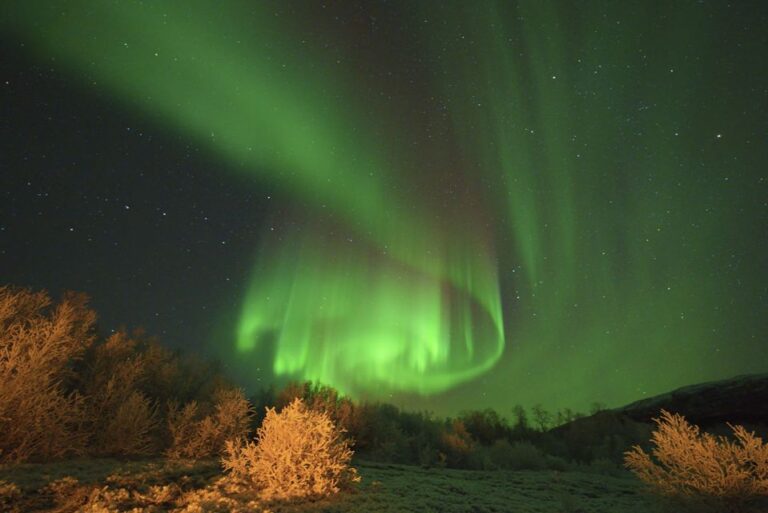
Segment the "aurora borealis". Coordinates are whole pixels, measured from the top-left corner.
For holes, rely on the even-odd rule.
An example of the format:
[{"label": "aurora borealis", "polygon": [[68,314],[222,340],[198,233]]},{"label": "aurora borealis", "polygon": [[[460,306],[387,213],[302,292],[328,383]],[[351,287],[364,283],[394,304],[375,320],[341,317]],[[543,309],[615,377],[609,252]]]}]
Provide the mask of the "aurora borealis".
[{"label": "aurora borealis", "polygon": [[[713,2],[587,2],[480,2],[226,2],[222,3],[8,2],[1,7],[4,55],[14,55],[2,102],[15,105],[4,119],[3,169],[14,170],[1,222],[8,279],[43,287],[85,289],[104,304],[110,322],[144,325],[174,342],[215,354],[249,388],[292,378],[319,380],[352,395],[443,411],[491,406],[505,413],[515,403],[584,409],[592,402],[618,405],[677,386],[766,369],[768,192],[768,36],[766,10]],[[57,245],[58,266],[73,269],[53,284],[44,282],[43,240]],[[139,123],[156,134],[152,142],[128,143],[114,126]],[[90,250],[99,238],[119,239],[126,234],[129,259],[106,248]],[[51,206],[26,207],[38,183],[56,199]],[[65,241],[66,234],[92,233],[78,242]],[[104,134],[84,128],[105,123]],[[117,218],[138,211],[138,219]]]}]

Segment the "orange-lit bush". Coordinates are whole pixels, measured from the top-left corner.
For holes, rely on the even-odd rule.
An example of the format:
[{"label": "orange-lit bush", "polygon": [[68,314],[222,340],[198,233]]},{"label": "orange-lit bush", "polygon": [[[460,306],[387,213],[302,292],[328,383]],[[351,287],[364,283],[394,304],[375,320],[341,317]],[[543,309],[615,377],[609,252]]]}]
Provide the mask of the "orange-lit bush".
[{"label": "orange-lit bush", "polygon": [[111,417],[105,425],[105,431],[108,435],[109,443],[105,452],[116,455],[151,455],[157,450],[155,439],[152,435],[158,424],[157,419],[157,408],[151,401],[140,392],[134,390],[116,409]]},{"label": "orange-lit bush", "polygon": [[95,313],[86,306],[86,297],[68,293],[58,304],[53,305],[47,293],[0,286],[0,461],[18,462],[34,458],[50,458],[83,451],[87,435],[81,428],[84,417],[83,398],[77,394],[67,392],[65,385],[72,377],[71,365],[92,344]]},{"label": "orange-lit bush", "polygon": [[108,338],[104,343],[94,346],[90,352],[80,375],[81,387],[88,416],[88,430],[91,434],[89,452],[101,455],[146,455],[156,452],[158,442],[156,434],[158,412],[156,405],[139,388],[147,377],[146,360],[138,339],[120,330]]},{"label": "orange-lit bush", "polygon": [[475,443],[462,420],[457,419],[452,421],[450,428],[442,434],[440,444],[442,459],[449,466],[457,468],[466,468],[470,466],[472,457],[475,450]]},{"label": "orange-lit bush", "polygon": [[661,410],[661,418],[654,419],[658,428],[653,432],[651,440],[654,446],[650,456],[637,445],[625,454],[625,465],[656,492],[666,496],[687,499],[701,499],[734,506],[755,498],[768,495],[768,445],[741,426],[731,426],[735,440],[713,436],[707,433],[701,433],[698,427],[690,424],[680,415]]},{"label": "orange-lit bush", "polygon": [[265,498],[284,500],[319,497],[326,496],[337,492],[346,484],[359,481],[356,470],[349,465],[353,453],[343,435],[343,431],[336,426],[327,413],[308,409],[302,400],[297,398],[278,414],[274,408],[268,408],[263,424],[259,429],[257,442],[241,440],[228,440],[222,462],[224,468],[238,481],[255,486]]},{"label": "orange-lit bush", "polygon": [[193,401],[180,408],[172,404],[169,408],[168,417],[168,428],[170,433],[171,443],[165,454],[172,458],[189,458],[196,459],[218,455],[223,451],[226,440],[239,439],[246,437],[253,412],[250,404],[240,389],[221,389],[214,393],[214,402],[213,411],[208,415],[202,416],[197,402]]}]

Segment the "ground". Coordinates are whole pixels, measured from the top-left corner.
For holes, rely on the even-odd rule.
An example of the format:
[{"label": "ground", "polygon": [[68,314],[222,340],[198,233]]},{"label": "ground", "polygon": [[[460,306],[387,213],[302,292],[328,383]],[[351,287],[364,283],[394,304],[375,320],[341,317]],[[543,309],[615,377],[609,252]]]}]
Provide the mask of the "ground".
[{"label": "ground", "polygon": [[583,471],[472,471],[354,462],[363,480],[356,490],[343,492],[332,498],[303,504],[265,504],[246,491],[228,485],[221,477],[216,461],[176,462],[162,459],[124,462],[108,459],[83,459],[49,464],[30,464],[0,467],[0,502],[1,510],[13,512],[58,511],[106,512],[111,511],[160,512],[269,511],[274,513],[351,512],[404,512],[479,513],[485,512],[544,513],[646,513],[654,509],[653,500],[643,493],[642,485],[630,474],[619,471],[609,475]]}]

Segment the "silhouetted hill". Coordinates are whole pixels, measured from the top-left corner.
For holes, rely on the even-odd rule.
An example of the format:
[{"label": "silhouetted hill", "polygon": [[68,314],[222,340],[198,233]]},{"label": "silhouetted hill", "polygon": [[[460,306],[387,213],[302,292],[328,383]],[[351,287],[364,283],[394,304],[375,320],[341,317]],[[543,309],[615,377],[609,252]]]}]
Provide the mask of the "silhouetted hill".
[{"label": "silhouetted hill", "polygon": [[730,379],[687,386],[656,396],[638,401],[619,408],[601,411],[589,416],[579,418],[549,430],[544,440],[549,440],[548,451],[578,461],[590,461],[596,458],[606,458],[615,462],[622,461],[624,452],[634,444],[646,445],[654,428],[653,418],[659,417],[661,409],[681,414],[690,422],[709,432],[724,434],[730,432],[725,423],[745,425],[748,429],[757,431],[758,436],[768,436],[768,374],[738,376]]},{"label": "silhouetted hill", "polygon": [[612,411],[639,422],[651,422],[653,417],[658,417],[659,411],[663,409],[684,415],[690,422],[706,427],[727,422],[739,424],[768,424],[768,373],[763,374],[744,375],[724,380],[703,383],[680,388],[665,394],[638,401]]}]

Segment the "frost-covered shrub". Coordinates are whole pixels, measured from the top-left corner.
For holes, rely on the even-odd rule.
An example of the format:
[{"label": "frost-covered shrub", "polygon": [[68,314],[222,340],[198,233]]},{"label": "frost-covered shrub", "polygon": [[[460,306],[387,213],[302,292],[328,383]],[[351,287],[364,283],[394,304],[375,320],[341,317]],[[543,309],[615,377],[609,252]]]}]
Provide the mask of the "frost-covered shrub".
[{"label": "frost-covered shrub", "polygon": [[18,503],[22,495],[19,487],[15,484],[0,480],[0,511],[7,511],[11,512],[20,510],[17,509],[13,509],[13,506]]},{"label": "frost-covered shrub", "polygon": [[172,404],[169,408],[168,417],[168,428],[170,435],[170,445],[165,454],[172,458],[187,458],[196,459],[219,455],[224,449],[226,440],[246,438],[253,411],[241,389],[220,389],[214,393],[214,405],[210,414],[202,416],[198,403],[193,401],[180,408]]},{"label": "frost-covered shrub", "polygon": [[101,343],[94,345],[86,356],[78,377],[87,415],[86,429],[89,433],[89,453],[99,455],[130,456],[142,456],[156,453],[160,442],[157,438],[158,414],[157,404],[140,389],[147,375],[146,363],[139,339],[119,330]]},{"label": "frost-covered shrub", "polygon": [[337,492],[346,484],[359,481],[356,470],[349,465],[353,452],[343,434],[343,430],[337,427],[326,412],[319,412],[308,409],[302,400],[296,398],[278,414],[274,408],[268,408],[263,424],[258,430],[257,441],[228,440],[221,464],[235,480],[255,486],[268,499],[286,500],[327,496]]},{"label": "frost-covered shrub", "polygon": [[55,306],[47,293],[0,286],[0,462],[20,462],[36,458],[53,458],[83,452],[87,437],[80,427],[84,419],[83,396],[67,390],[66,384],[72,379],[71,363],[81,357],[94,340],[93,331],[95,313],[87,307],[85,295],[67,294]]},{"label": "frost-covered shrub", "polygon": [[110,435],[109,453],[117,455],[151,455],[155,450],[155,445],[152,433],[157,425],[157,409],[144,395],[137,391],[133,391],[124,402],[119,405],[106,426],[106,432]]},{"label": "frost-covered shrub", "polygon": [[735,441],[701,432],[697,426],[689,424],[683,416],[662,410],[660,418],[654,419],[658,427],[652,434],[651,441],[654,446],[650,455],[636,445],[625,455],[625,465],[656,492],[664,496],[699,502],[717,507],[722,511],[738,511],[747,501],[768,497],[768,445],[741,426],[731,426]]}]

